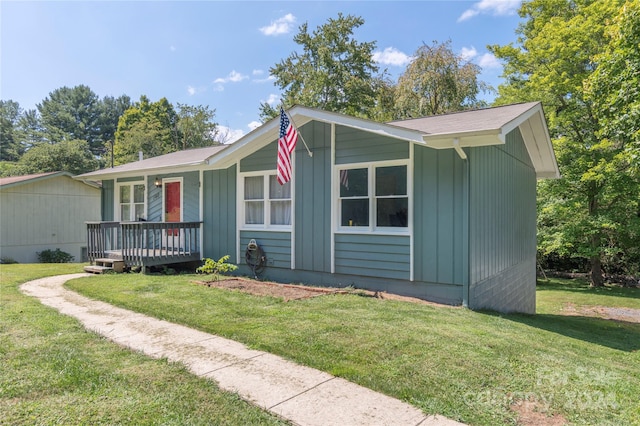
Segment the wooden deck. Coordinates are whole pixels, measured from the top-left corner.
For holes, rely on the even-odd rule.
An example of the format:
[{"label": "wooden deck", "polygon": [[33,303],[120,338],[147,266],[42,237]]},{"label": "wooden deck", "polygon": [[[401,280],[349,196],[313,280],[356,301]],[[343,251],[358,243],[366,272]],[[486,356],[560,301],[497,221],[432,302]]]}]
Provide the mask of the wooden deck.
[{"label": "wooden deck", "polygon": [[123,261],[124,268],[141,267],[144,271],[146,267],[188,262],[201,260],[200,243],[201,222],[87,222],[87,238],[88,256],[93,268],[90,272],[97,272],[109,264],[108,259]]}]

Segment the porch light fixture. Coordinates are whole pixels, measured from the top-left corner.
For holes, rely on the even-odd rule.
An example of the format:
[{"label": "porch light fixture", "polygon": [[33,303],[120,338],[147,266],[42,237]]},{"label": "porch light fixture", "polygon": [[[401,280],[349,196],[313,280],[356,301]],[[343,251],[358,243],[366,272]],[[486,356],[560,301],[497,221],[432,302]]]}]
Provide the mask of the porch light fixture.
[{"label": "porch light fixture", "polygon": [[159,188],[162,187],[162,182],[160,178],[158,177],[156,177],[154,183],[155,187]]}]

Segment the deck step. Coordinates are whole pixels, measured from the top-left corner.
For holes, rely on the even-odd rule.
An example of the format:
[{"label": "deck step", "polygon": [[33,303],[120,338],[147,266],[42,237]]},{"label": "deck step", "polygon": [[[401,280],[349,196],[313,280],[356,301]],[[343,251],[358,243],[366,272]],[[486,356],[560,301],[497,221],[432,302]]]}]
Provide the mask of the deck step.
[{"label": "deck step", "polygon": [[106,267],[110,268],[116,272],[121,273],[124,271],[124,261],[119,259],[107,258],[99,258],[94,260],[95,266]]},{"label": "deck step", "polygon": [[85,272],[100,274],[101,274],[107,271],[111,271],[115,270],[111,267],[94,265],[88,265],[83,268]]}]

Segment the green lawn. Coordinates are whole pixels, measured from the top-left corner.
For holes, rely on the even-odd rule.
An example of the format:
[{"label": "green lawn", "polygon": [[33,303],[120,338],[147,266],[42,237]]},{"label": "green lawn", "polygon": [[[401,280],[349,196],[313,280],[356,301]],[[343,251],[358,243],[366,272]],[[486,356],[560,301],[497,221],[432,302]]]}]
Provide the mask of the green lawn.
[{"label": "green lawn", "polygon": [[83,329],[77,321],[40,304],[36,299],[22,295],[17,288],[20,283],[45,276],[82,272],[82,266],[73,264],[39,265],[0,265],[0,425],[91,424],[236,425],[261,424],[284,424],[280,420],[241,400],[236,395],[220,391],[214,383],[194,376],[181,366],[161,360],[154,360],[122,348]]},{"label": "green lawn", "polygon": [[[640,289],[618,289],[594,290],[574,281],[553,280],[539,285],[538,296],[539,315],[508,315],[377,299],[354,295],[330,295],[290,302],[201,286],[191,282],[201,276],[151,276],[124,274],[93,277],[72,281],[68,286],[86,295],[140,312],[240,341],[256,349],[264,350],[344,378],[411,403],[429,413],[436,413],[470,424],[514,424],[518,416],[509,408],[511,403],[525,399],[535,402],[539,411],[561,415],[574,424],[640,424],[640,325],[586,317],[563,315],[564,303],[640,308]],[[20,303],[46,311],[60,323],[78,326],[75,322],[55,314],[11,290]],[[20,395],[9,398],[10,404],[27,404]],[[111,348],[107,343],[91,336],[92,342]],[[203,421],[197,413],[192,413],[191,422]],[[181,377],[186,377],[183,369],[171,366]],[[101,351],[106,360],[113,357],[110,351]],[[116,368],[110,360],[103,371]]]}]

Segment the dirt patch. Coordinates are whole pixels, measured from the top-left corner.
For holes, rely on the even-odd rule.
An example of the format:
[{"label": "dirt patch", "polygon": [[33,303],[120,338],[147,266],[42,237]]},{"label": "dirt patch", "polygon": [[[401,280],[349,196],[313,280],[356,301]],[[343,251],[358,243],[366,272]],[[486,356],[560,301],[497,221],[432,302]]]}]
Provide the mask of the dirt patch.
[{"label": "dirt patch", "polygon": [[225,278],[218,281],[196,281],[197,284],[224,289],[240,291],[250,294],[260,296],[268,296],[282,299],[286,301],[306,299],[308,298],[331,294],[353,294],[366,297],[370,297],[382,300],[395,300],[437,306],[443,306],[454,308],[453,306],[439,304],[416,298],[392,294],[391,293],[348,288],[319,287],[302,285],[286,284],[233,277],[234,278]]},{"label": "dirt patch", "polygon": [[558,414],[549,415],[539,403],[533,399],[528,400],[520,400],[511,405],[510,409],[518,414],[518,420],[517,424],[521,426],[562,426],[568,424],[567,420],[562,415]]},{"label": "dirt patch", "polygon": [[572,303],[566,303],[563,307],[563,311],[566,315],[577,316],[585,316],[605,319],[633,323],[640,323],[640,309],[614,307],[596,306],[577,306]]}]

